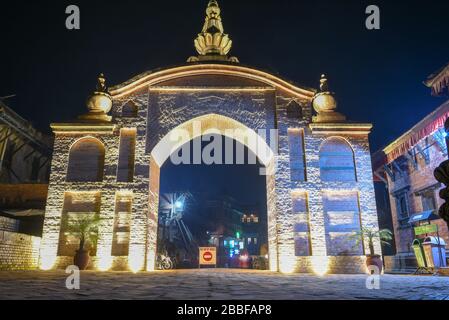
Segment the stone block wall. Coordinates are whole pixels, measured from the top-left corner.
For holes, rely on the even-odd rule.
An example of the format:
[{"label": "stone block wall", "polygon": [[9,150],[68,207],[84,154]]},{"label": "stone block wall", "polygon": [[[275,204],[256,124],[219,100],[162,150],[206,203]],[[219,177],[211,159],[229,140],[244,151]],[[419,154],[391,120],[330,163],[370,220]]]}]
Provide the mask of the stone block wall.
[{"label": "stone block wall", "polygon": [[[332,273],[356,273],[365,272],[364,254],[368,252],[368,243],[364,243],[363,250],[357,254],[348,256],[334,256],[335,250],[329,250],[328,246],[329,230],[326,220],[324,201],[325,195],[330,192],[335,195],[343,196],[356,194],[358,199],[355,203],[359,210],[353,210],[358,215],[352,219],[350,231],[354,232],[363,227],[378,229],[377,212],[375,198],[368,137],[367,133],[332,132],[329,128],[328,132],[316,132],[309,127],[311,110],[306,101],[298,101],[305,111],[302,119],[293,119],[288,117],[287,108],[291,100],[288,96],[278,95],[277,100],[277,124],[279,131],[279,154],[277,158],[277,172],[276,176],[278,227],[279,265],[281,271],[309,272],[323,268]],[[324,142],[331,137],[337,137],[346,141],[351,147],[354,153],[356,181],[338,181],[326,182],[321,179],[319,150]],[[295,256],[302,250],[295,250],[295,242],[304,244],[306,241],[298,241],[295,230],[297,215],[294,211],[292,195],[307,193],[311,251],[311,257]],[[303,181],[291,179],[291,171],[289,143],[288,133],[293,129],[304,129],[306,179]],[[376,253],[380,253],[380,242],[376,238],[375,243]],[[347,231],[347,224],[337,226],[340,231]],[[347,248],[352,245],[345,241],[340,244]]]},{"label": "stone block wall", "polygon": [[[362,254],[354,256],[331,256],[326,244],[326,238],[329,233],[326,224],[323,198],[326,192],[345,194],[349,192],[357,194],[358,200],[360,226],[377,228],[377,217],[368,138],[368,134],[314,132],[310,125],[313,117],[309,99],[298,97],[262,83],[252,83],[249,87],[238,79],[211,78],[211,83],[202,83],[193,88],[194,79],[183,77],[154,86],[142,87],[129,94],[114,99],[112,112],[115,128],[110,132],[78,130],[75,125],[72,132],[56,134],[41,254],[42,268],[63,267],[73,262],[72,256],[57,256],[65,194],[93,192],[99,193],[101,198],[99,212],[102,222],[100,226],[96,257],[93,257],[90,268],[102,270],[126,268],[134,271],[154,269],[156,249],[160,166],[152,152],[162,139],[175,128],[185,126],[190,120],[202,118],[204,125],[226,127],[247,127],[256,132],[259,128],[265,130],[267,143],[271,142],[268,130],[277,129],[278,146],[272,147],[274,155],[267,164],[267,171],[275,174],[267,176],[267,202],[269,257],[270,270],[288,272],[321,272],[323,268],[330,272],[364,272],[364,258]],[[102,181],[85,183],[67,182],[66,177],[70,147],[82,137],[94,138],[101,142],[105,148],[104,176]],[[345,139],[354,152],[356,181],[325,182],[321,180],[319,154],[320,147],[326,139],[333,136]],[[132,199],[129,227],[129,245],[128,256],[116,256],[112,254],[116,216],[116,199],[125,193]],[[134,160],[134,174],[133,179],[117,179],[121,131],[135,132],[135,148],[135,158],[126,156],[126,162]],[[293,208],[292,194],[303,194],[306,200],[307,212],[301,212],[303,223],[307,227],[297,232],[298,214]],[[300,145],[304,150],[294,153],[294,158],[304,162],[298,166],[290,160],[291,148]],[[307,256],[295,256],[299,252],[294,243],[308,244]],[[292,143],[288,132],[301,132],[297,136],[301,141]],[[380,253],[380,246],[377,240],[375,247]],[[291,174],[295,171],[303,170],[302,174]],[[297,242],[299,232],[303,238]],[[125,169],[131,168],[127,162]]]},{"label": "stone block wall", "polygon": [[[123,257],[112,257],[112,247],[116,206],[116,197],[124,193],[131,196],[133,200],[133,214],[131,218],[131,230],[129,247],[130,255],[137,251],[143,255],[135,259],[139,260],[138,271],[144,268],[144,250],[146,242],[146,231],[148,210],[149,170],[149,156],[145,152],[147,108],[147,95],[138,93],[136,97],[130,96],[123,100],[114,101],[115,129],[111,132],[98,132],[94,129],[86,132],[81,132],[74,127],[74,132],[55,134],[54,150],[47,203],[41,252],[41,269],[48,269],[59,267],[63,268],[73,263],[73,256],[58,256],[63,208],[66,194],[85,194],[98,193],[100,198],[99,213],[102,222],[99,227],[96,257],[92,258],[90,267],[101,270],[107,270],[118,264],[123,266]],[[101,142],[105,148],[104,165],[104,176],[101,182],[69,182],[66,178],[71,147],[76,142],[85,137],[94,138]],[[129,182],[117,182],[120,138],[120,130],[123,128],[136,130],[136,149],[134,168],[134,179]],[[133,117],[121,117],[122,107],[131,100],[136,104],[137,114]]]},{"label": "stone block wall", "polygon": [[7,231],[0,231],[0,270],[32,270],[38,268],[39,252],[41,238]]}]

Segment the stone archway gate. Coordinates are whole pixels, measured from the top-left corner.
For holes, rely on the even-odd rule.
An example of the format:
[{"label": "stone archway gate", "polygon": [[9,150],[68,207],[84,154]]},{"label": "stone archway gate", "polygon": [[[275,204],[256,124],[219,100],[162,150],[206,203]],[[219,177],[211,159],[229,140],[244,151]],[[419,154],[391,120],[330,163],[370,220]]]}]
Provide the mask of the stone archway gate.
[{"label": "stone archway gate", "polygon": [[[327,272],[363,272],[364,256],[328,256],[327,251],[329,244],[322,193],[330,191],[344,195],[349,192],[357,192],[360,205],[360,225],[377,227],[377,221],[368,140],[371,125],[348,123],[313,123],[311,103],[316,90],[301,88],[266,72],[233,64],[209,63],[202,64],[194,63],[183,66],[140,75],[123,84],[109,89],[113,101],[111,122],[79,121],[52,125],[55,136],[55,142],[40,261],[41,268],[48,269],[71,264],[71,257],[60,255],[63,239],[62,217],[75,207],[66,201],[68,196],[80,203],[98,200],[98,213],[102,219],[96,253],[91,267],[102,270],[117,269],[154,271],[156,241],[160,167],[169,153],[165,152],[162,143],[169,133],[178,128],[192,131],[192,120],[199,120],[204,130],[242,128],[259,135],[262,128],[270,138],[269,130],[277,129],[278,146],[263,163],[270,168],[277,167],[267,178],[269,257],[270,270],[287,272],[296,271],[304,272],[315,271],[325,266]],[[354,150],[357,170],[357,182],[326,183],[320,180],[318,150],[322,142],[330,136],[341,136],[349,142]],[[86,136],[97,138],[105,145],[104,176],[102,181],[83,183],[66,181],[68,157],[72,143]],[[127,255],[113,254],[116,242],[117,202],[132,198],[128,218]],[[305,195],[308,230],[301,231],[307,242],[308,254],[298,255],[298,234],[295,229],[298,217],[294,211],[294,194]],[[134,140],[132,174],[128,181],[118,180],[121,146],[126,135],[131,133]],[[290,137],[299,131],[303,137],[304,179],[292,179],[291,172],[298,166],[293,162]],[[131,103],[136,114],[125,113]],[[295,116],[291,116],[292,105],[296,109]]]}]

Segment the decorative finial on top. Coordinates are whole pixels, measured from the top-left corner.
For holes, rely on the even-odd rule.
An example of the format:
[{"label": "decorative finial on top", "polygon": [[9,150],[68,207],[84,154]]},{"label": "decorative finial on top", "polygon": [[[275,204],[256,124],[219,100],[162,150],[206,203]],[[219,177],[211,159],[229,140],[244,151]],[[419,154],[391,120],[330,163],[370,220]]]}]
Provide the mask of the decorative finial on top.
[{"label": "decorative finial on top", "polygon": [[320,88],[321,92],[329,91],[328,86],[328,82],[327,78],[325,74],[323,74],[321,75],[320,84]]},{"label": "decorative finial on top", "polygon": [[312,104],[314,109],[317,113],[317,116],[313,117],[313,122],[327,123],[338,122],[344,122],[346,119],[346,117],[340,113],[336,111],[337,106],[337,102],[334,96],[334,93],[329,91],[328,79],[325,74],[322,74],[320,80],[320,91],[314,96]]},{"label": "decorative finial on top", "polygon": [[100,73],[97,79],[97,84],[96,88],[97,92],[107,92],[106,81],[105,77],[103,73]]},{"label": "decorative finial on top", "polygon": [[112,98],[108,92],[106,85],[106,81],[105,77],[103,73],[98,76],[97,81],[96,89],[88,98],[86,104],[89,111],[88,113],[78,117],[81,120],[89,122],[109,122],[112,118],[106,114],[111,110],[112,104]]},{"label": "decorative finial on top", "polygon": [[223,61],[238,62],[237,58],[227,56],[231,49],[232,45],[232,41],[227,33],[225,35],[221,15],[221,10],[216,0],[210,0],[206,9],[206,18],[201,32],[194,41],[195,47],[200,57],[191,57],[187,60],[190,62],[203,61],[218,60]]}]

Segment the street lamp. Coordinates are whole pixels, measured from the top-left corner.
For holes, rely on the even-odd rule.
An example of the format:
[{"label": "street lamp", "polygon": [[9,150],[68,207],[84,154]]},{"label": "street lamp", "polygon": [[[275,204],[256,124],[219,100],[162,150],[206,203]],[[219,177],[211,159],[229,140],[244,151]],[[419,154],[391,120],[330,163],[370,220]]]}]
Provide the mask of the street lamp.
[{"label": "street lamp", "polygon": [[182,210],[183,206],[184,205],[182,201],[179,200],[175,202],[175,209]]}]

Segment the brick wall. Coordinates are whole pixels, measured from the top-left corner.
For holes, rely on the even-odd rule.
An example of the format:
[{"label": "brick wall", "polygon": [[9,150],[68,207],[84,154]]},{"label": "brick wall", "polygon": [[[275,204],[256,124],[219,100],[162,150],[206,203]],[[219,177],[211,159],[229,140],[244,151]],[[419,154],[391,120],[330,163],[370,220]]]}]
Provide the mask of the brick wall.
[{"label": "brick wall", "polygon": [[7,231],[0,231],[0,270],[28,270],[35,269],[38,267],[39,251],[41,238]]},{"label": "brick wall", "polygon": [[[404,191],[406,195],[410,215],[424,211],[420,192],[427,189],[431,189],[436,202],[436,209],[442,205],[443,201],[438,195],[439,191],[443,186],[439,185],[434,177],[433,173],[436,167],[442,162],[447,160],[443,151],[438,144],[434,144],[428,148],[429,161],[427,163],[421,155],[417,154],[417,163],[415,167],[411,161],[406,161],[403,156],[395,161],[400,165],[402,172],[402,177],[396,169],[394,181],[389,175],[388,180],[390,195],[390,201],[397,253],[404,255],[413,255],[411,248],[411,244],[414,238],[414,233],[411,225],[407,223],[401,223],[395,195]],[[442,219],[431,221],[435,224],[438,224],[440,236],[444,238],[447,244],[449,242],[449,231],[447,225]],[[419,144],[423,147],[423,141]]]},{"label": "brick wall", "polygon": [[19,228],[19,222],[18,220],[2,216],[0,216],[0,230],[4,231],[17,232]]}]

